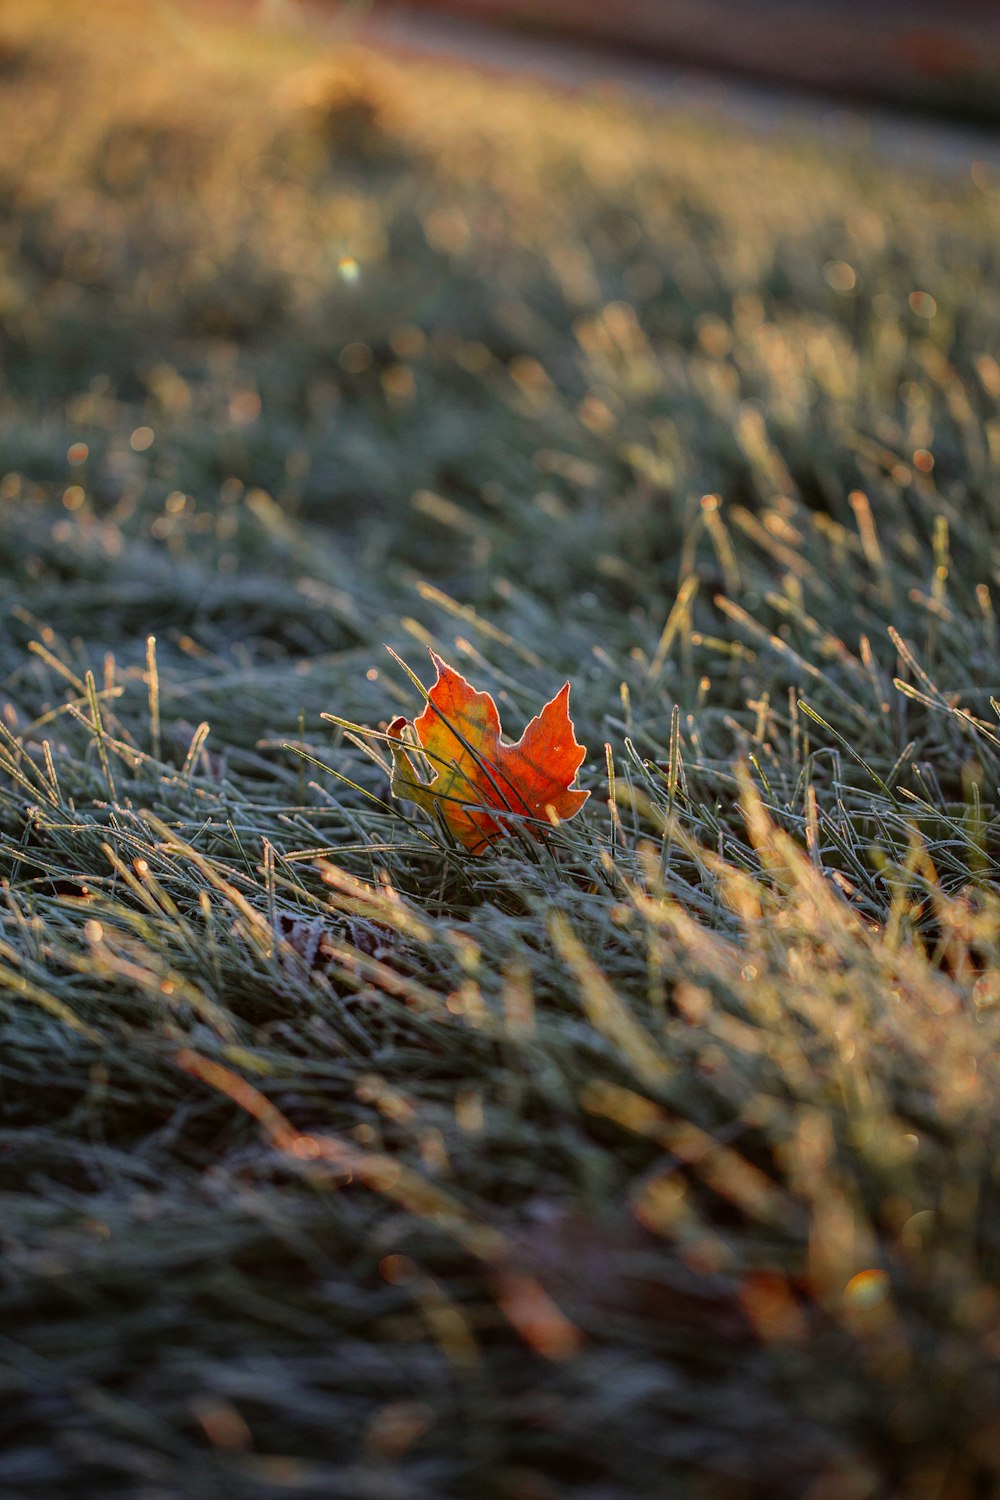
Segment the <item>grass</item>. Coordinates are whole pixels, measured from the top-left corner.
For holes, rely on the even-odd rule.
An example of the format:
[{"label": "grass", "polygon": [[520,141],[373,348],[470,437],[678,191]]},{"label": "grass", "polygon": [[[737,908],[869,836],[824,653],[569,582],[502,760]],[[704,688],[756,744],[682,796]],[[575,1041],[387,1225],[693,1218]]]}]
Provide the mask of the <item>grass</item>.
[{"label": "grass", "polygon": [[[984,1500],[1000,1491],[1000,1040],[997,659],[1000,191],[982,168],[968,182],[906,173],[814,140],[756,139],[716,122],[373,56],[178,8],[26,3],[0,15],[0,563],[3,591],[0,819],[3,1232],[0,1435],[6,1493],[19,1497],[587,1500]],[[497,697],[505,724],[517,728],[569,677],[589,805],[542,844],[511,840],[472,858],[388,798],[388,774],[323,713],[379,729],[421,700],[385,643],[429,683],[428,644]]]}]

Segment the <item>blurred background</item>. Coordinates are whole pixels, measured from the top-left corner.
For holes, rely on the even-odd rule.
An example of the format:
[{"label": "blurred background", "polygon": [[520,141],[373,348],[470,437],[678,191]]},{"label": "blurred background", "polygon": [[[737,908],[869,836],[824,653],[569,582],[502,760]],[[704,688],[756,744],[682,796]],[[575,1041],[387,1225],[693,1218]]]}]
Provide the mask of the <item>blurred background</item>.
[{"label": "blurred background", "polygon": [[619,0],[611,5],[602,0],[402,0],[374,0],[374,13],[396,17],[437,14],[483,21],[523,35],[580,42],[677,66],[695,66],[756,80],[831,91],[850,98],[889,102],[911,108],[925,108],[988,121],[1000,120],[1000,7],[989,0],[793,0]]},{"label": "blurred background", "polygon": [[[199,5],[20,1],[0,7],[5,130],[0,146],[0,225],[2,229],[0,467],[8,498],[36,497],[10,546],[10,568],[40,583],[57,554],[61,606],[93,547],[111,549],[102,566],[120,569],[130,540],[154,545],[148,569],[163,570],[165,624],[189,618],[177,562],[204,610],[198,567],[212,571],[220,650],[259,619],[262,651],[305,638],[276,582],[246,612],[231,577],[280,531],[294,598],[325,641],[359,631],[301,590],[296,568],[310,546],[288,526],[335,528],[340,553],[325,562],[327,582],[347,583],[343,555],[354,552],[376,568],[392,557],[448,577],[466,598],[493,597],[492,566],[635,596],[638,567],[673,554],[700,493],[758,501],[779,489],[840,510],[852,489],[896,486],[914,451],[935,448],[935,482],[978,491],[981,471],[942,370],[969,385],[971,409],[989,399],[982,362],[996,345],[997,133],[928,111],[993,98],[986,86],[998,24],[989,5],[957,4],[928,31],[912,5],[719,0],[616,4],[613,37],[594,6],[551,0],[533,6],[533,37],[517,4],[343,5],[327,0],[207,0]],[[826,25],[857,64],[844,94],[791,92],[657,61],[716,57],[746,34],[742,66],[797,36],[798,82],[837,50],[818,41]],[[864,77],[924,105],[923,115],[852,104]],[[538,544],[565,503],[577,518],[543,565]],[[899,65],[872,73],[876,31]],[[642,604],[670,587],[654,575],[639,590]]]}]

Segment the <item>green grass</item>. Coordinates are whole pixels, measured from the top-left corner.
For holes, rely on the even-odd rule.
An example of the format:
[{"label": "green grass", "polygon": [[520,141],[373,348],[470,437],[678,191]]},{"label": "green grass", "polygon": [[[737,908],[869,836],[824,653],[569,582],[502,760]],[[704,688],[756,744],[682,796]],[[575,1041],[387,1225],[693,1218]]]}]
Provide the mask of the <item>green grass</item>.
[{"label": "green grass", "polygon": [[[163,8],[32,3],[0,14],[0,678],[0,987],[0,1453],[10,1496],[355,1500],[984,1500],[1000,1492],[1000,816],[996,588],[1000,523],[1000,193],[983,170],[967,181],[914,176],[810,140],[756,139],[718,123],[344,51]],[[384,645],[430,682],[429,644],[495,697],[515,732],[568,676],[590,803],[548,840],[470,857],[388,797],[388,773],[322,714],[381,728],[421,700]]]}]

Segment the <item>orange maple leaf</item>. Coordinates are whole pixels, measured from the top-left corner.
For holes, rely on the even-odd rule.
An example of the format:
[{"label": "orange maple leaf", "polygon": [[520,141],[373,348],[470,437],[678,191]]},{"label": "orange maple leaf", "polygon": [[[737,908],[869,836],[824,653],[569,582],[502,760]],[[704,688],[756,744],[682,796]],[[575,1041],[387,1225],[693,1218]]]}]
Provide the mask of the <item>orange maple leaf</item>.
[{"label": "orange maple leaf", "polygon": [[[424,710],[411,724],[416,744],[409,747],[401,738],[408,721],[399,716],[388,727],[393,759],[392,794],[408,799],[433,816],[437,814],[468,851],[482,854],[488,844],[521,828],[537,834],[539,824],[553,824],[576,815],[590,794],[570,787],[587,752],[577,741],[568,711],[569,683],[532,719],[516,743],[503,741],[497,705],[490,694],[478,691],[434,652],[430,652],[438,674]],[[410,748],[420,751],[433,774],[425,781],[411,759]],[[494,815],[501,812],[514,816],[505,818]]]}]

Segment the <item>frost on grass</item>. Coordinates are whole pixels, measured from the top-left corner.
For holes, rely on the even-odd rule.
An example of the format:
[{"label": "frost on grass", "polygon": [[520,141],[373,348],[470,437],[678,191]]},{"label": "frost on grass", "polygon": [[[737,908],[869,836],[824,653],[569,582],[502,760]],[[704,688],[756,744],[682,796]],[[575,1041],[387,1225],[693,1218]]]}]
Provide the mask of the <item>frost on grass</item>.
[{"label": "frost on grass", "polygon": [[[0,1059],[4,1478],[26,1497],[188,1494],[430,1497],[827,1500],[989,1495],[996,1489],[1000,1278],[997,628],[995,195],[987,175],[941,183],[785,144],[427,67],[332,55],[207,16],[162,34],[149,12],[32,2],[7,8],[0,171],[4,361],[0,533],[5,628],[0,634]],[[545,832],[488,839],[479,854],[391,794],[393,720],[436,726],[382,641],[407,660],[428,645],[517,728],[571,680],[574,740],[559,787],[523,812],[483,794],[479,817]],[[436,779],[406,731],[408,765],[430,796]]]}]

